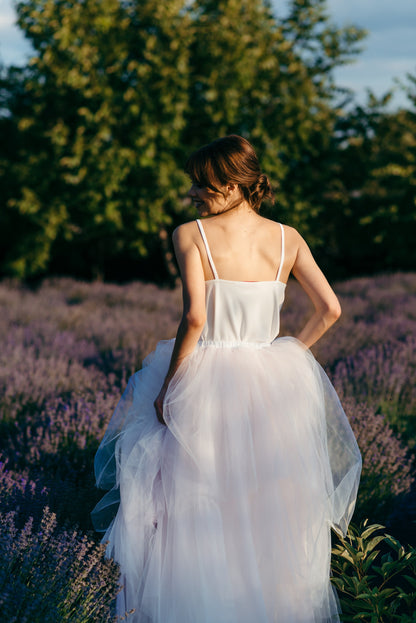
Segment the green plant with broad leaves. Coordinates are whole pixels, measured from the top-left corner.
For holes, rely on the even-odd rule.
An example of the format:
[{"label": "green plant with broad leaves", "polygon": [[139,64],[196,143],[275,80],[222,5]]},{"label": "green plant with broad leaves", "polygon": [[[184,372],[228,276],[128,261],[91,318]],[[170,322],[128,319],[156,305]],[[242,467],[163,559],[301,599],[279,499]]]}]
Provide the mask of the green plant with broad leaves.
[{"label": "green plant with broad leaves", "polygon": [[337,590],[342,610],[341,620],[345,623],[360,621],[367,623],[405,623],[416,622],[416,548],[403,546],[393,536],[383,533],[384,527],[378,524],[367,526],[367,519],[359,529],[351,525],[347,536],[338,540],[332,551],[332,582]]}]

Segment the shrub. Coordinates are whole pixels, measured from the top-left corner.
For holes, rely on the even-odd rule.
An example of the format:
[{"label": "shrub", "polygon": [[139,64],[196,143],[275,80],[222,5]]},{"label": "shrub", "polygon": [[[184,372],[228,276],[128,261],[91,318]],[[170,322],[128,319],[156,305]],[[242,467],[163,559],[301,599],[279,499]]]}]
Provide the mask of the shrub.
[{"label": "shrub", "polygon": [[16,528],[14,512],[0,514],[0,554],[2,562],[0,570],[0,606],[3,621],[10,623],[54,623],[58,622],[83,623],[91,623],[115,620],[112,610],[112,605],[118,589],[118,569],[114,562],[103,558],[104,545],[97,545],[75,531],[57,530],[55,515],[46,507],[38,527],[35,529],[33,518],[29,519],[21,529]]},{"label": "shrub", "polygon": [[21,526],[30,515],[38,520],[40,520],[48,498],[48,490],[32,480],[28,478],[26,472],[18,472],[8,469],[8,459],[3,461],[0,454],[0,513],[4,514],[13,510],[15,515],[15,524]]},{"label": "shrub", "polygon": [[339,393],[353,396],[358,401],[364,401],[378,412],[383,413],[394,427],[406,440],[413,448],[416,444],[416,385],[413,381],[416,377],[416,339],[412,336],[401,342],[381,344],[367,348],[338,363],[333,374],[334,386]]},{"label": "shrub", "polygon": [[379,533],[384,527],[380,525],[367,525],[366,520],[361,528],[350,527],[347,537],[339,540],[332,549],[332,582],[337,590],[342,609],[342,623],[349,623],[360,621],[367,623],[408,623],[416,621],[414,606],[416,602],[416,548],[405,549],[396,539],[389,535]]},{"label": "shrub", "polygon": [[[180,312],[180,290],[163,290],[151,284],[133,283],[123,286],[99,283],[84,283],[69,279],[44,280],[35,291],[9,282],[0,283],[0,452],[9,459],[0,466],[0,508],[4,551],[11,552],[14,545],[7,539],[18,539],[24,529],[31,534],[30,546],[25,551],[33,567],[32,573],[42,574],[43,561],[50,565],[44,576],[45,592],[48,585],[48,575],[55,567],[64,585],[77,585],[76,577],[70,575],[72,542],[74,552],[83,538],[80,533],[59,532],[55,525],[39,559],[32,553],[40,546],[39,525],[46,505],[55,513],[59,524],[66,521],[85,530],[91,529],[89,513],[100,494],[95,488],[93,476],[93,456],[128,375],[140,367],[142,358],[155,347],[157,340],[174,336]],[[412,463],[403,441],[394,435],[390,421],[411,441],[408,427],[415,403],[413,384],[416,324],[414,301],[416,290],[415,275],[396,274],[356,279],[335,285],[343,307],[342,320],[312,349],[333,379],[357,437],[364,461],[356,513],[357,521],[369,516],[372,521],[411,525],[416,516],[416,508],[408,492],[412,483]],[[287,301],[282,314],[282,334],[295,334],[309,316],[310,303],[294,280],[287,288]],[[14,581],[20,586],[26,604],[19,620],[37,623],[35,608],[30,611],[31,577],[26,566],[26,580],[22,580],[16,567],[9,577],[10,591]],[[43,621],[79,620],[63,618],[54,601],[51,618],[39,618]],[[69,546],[62,546],[62,563],[54,559],[60,539]],[[9,623],[17,613],[7,610]],[[91,590],[98,586],[93,573]],[[64,604],[67,593],[61,592]],[[85,542],[94,547],[88,537]]]},{"label": "shrub", "polygon": [[[107,421],[111,415],[119,396],[118,392],[106,394],[98,391],[87,398],[72,396],[66,401],[58,397],[48,399],[42,409],[23,410],[15,423],[2,422],[2,452],[8,457],[8,468],[20,473],[25,477],[36,483],[37,491],[44,490],[47,497],[47,503],[58,516],[59,520],[66,519],[86,529],[91,529],[90,510],[99,496],[95,486],[93,470],[93,459]],[[25,506],[30,498],[25,496]]]},{"label": "shrub", "polygon": [[386,522],[389,516],[395,508],[399,500],[409,491],[414,480],[414,467],[412,459],[406,446],[394,433],[386,419],[365,403],[357,403],[351,398],[344,398],[343,404],[358,443],[362,455],[363,465],[356,510],[354,516],[356,521],[369,517],[373,520]]},{"label": "shrub", "polygon": [[[336,365],[341,359],[352,357],[357,353],[373,346],[403,342],[409,337],[416,335],[416,315],[415,310],[416,288],[415,273],[396,273],[389,275],[379,275],[371,278],[365,277],[348,280],[334,284],[334,288],[340,299],[342,310],[341,319],[318,342],[313,350],[329,372],[333,372]],[[305,308],[307,301],[298,291],[289,312],[301,305]]]}]

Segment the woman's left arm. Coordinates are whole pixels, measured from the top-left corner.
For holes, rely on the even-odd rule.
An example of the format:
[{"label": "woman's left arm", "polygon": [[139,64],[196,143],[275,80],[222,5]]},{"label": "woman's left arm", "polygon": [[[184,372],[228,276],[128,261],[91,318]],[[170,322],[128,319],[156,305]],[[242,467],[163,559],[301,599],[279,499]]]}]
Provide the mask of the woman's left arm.
[{"label": "woman's left arm", "polygon": [[169,383],[183,360],[194,351],[206,321],[205,296],[205,279],[199,250],[194,238],[196,224],[192,222],[179,226],[173,233],[173,242],[176,256],[181,274],[183,294],[183,314],[178,328],[169,368],[161,389],[154,403],[158,420],[163,424],[166,424],[163,417],[163,402]]}]

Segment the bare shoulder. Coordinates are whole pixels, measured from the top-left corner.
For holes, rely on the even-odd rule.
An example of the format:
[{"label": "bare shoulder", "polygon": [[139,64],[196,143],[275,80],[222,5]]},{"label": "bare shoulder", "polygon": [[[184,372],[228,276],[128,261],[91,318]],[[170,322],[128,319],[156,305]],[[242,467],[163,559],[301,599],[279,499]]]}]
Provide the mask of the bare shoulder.
[{"label": "bare shoulder", "polygon": [[197,230],[197,224],[195,220],[194,221],[190,221],[177,226],[173,232],[172,236],[174,237],[178,237],[182,238],[182,237],[190,235],[192,236]]},{"label": "bare shoulder", "polygon": [[285,252],[287,256],[291,256],[295,258],[299,249],[302,245],[306,245],[305,241],[299,233],[294,227],[277,222],[266,219],[264,220],[267,221],[266,225],[273,237],[280,236],[281,229],[279,228],[282,226],[284,231],[285,247]]},{"label": "bare shoulder", "polygon": [[307,243],[299,232],[293,227],[284,224],[285,238],[287,242],[287,246],[297,252],[301,247],[307,247]]},{"label": "bare shoulder", "polygon": [[172,238],[174,245],[180,247],[184,248],[189,246],[195,243],[197,235],[197,226],[196,221],[191,221],[182,224],[175,228],[172,234]]},{"label": "bare shoulder", "polygon": [[261,217],[264,225],[270,231],[274,233],[280,233],[281,229],[279,228],[282,226],[284,230],[286,240],[288,239],[292,240],[301,239],[300,235],[295,228],[285,224],[263,217]]},{"label": "bare shoulder", "polygon": [[295,241],[299,242],[299,241],[303,240],[301,236],[297,230],[293,227],[288,225],[282,224],[285,234],[285,239],[296,242]]}]

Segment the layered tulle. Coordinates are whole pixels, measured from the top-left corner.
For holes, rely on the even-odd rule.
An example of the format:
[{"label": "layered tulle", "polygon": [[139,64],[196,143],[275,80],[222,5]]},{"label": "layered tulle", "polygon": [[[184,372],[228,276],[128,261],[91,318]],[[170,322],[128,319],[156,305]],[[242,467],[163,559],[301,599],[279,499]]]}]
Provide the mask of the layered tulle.
[{"label": "layered tulle", "polygon": [[279,338],[270,344],[201,342],[179,368],[169,386],[164,406],[167,428],[157,421],[153,403],[166,374],[174,341],[160,342],[155,352],[146,359],[143,369],[133,376],[117,408],[96,457],[97,485],[111,490],[94,509],[95,526],[106,531],[103,540],[108,542],[107,553],[120,563],[123,588],[118,600],[118,613],[135,608],[128,620],[137,623],[319,623],[338,620],[336,597],[329,583],[330,547],[330,527],[344,533],[353,512],[360,471],[361,461],[355,439],[332,385],[315,359],[293,338]]}]

